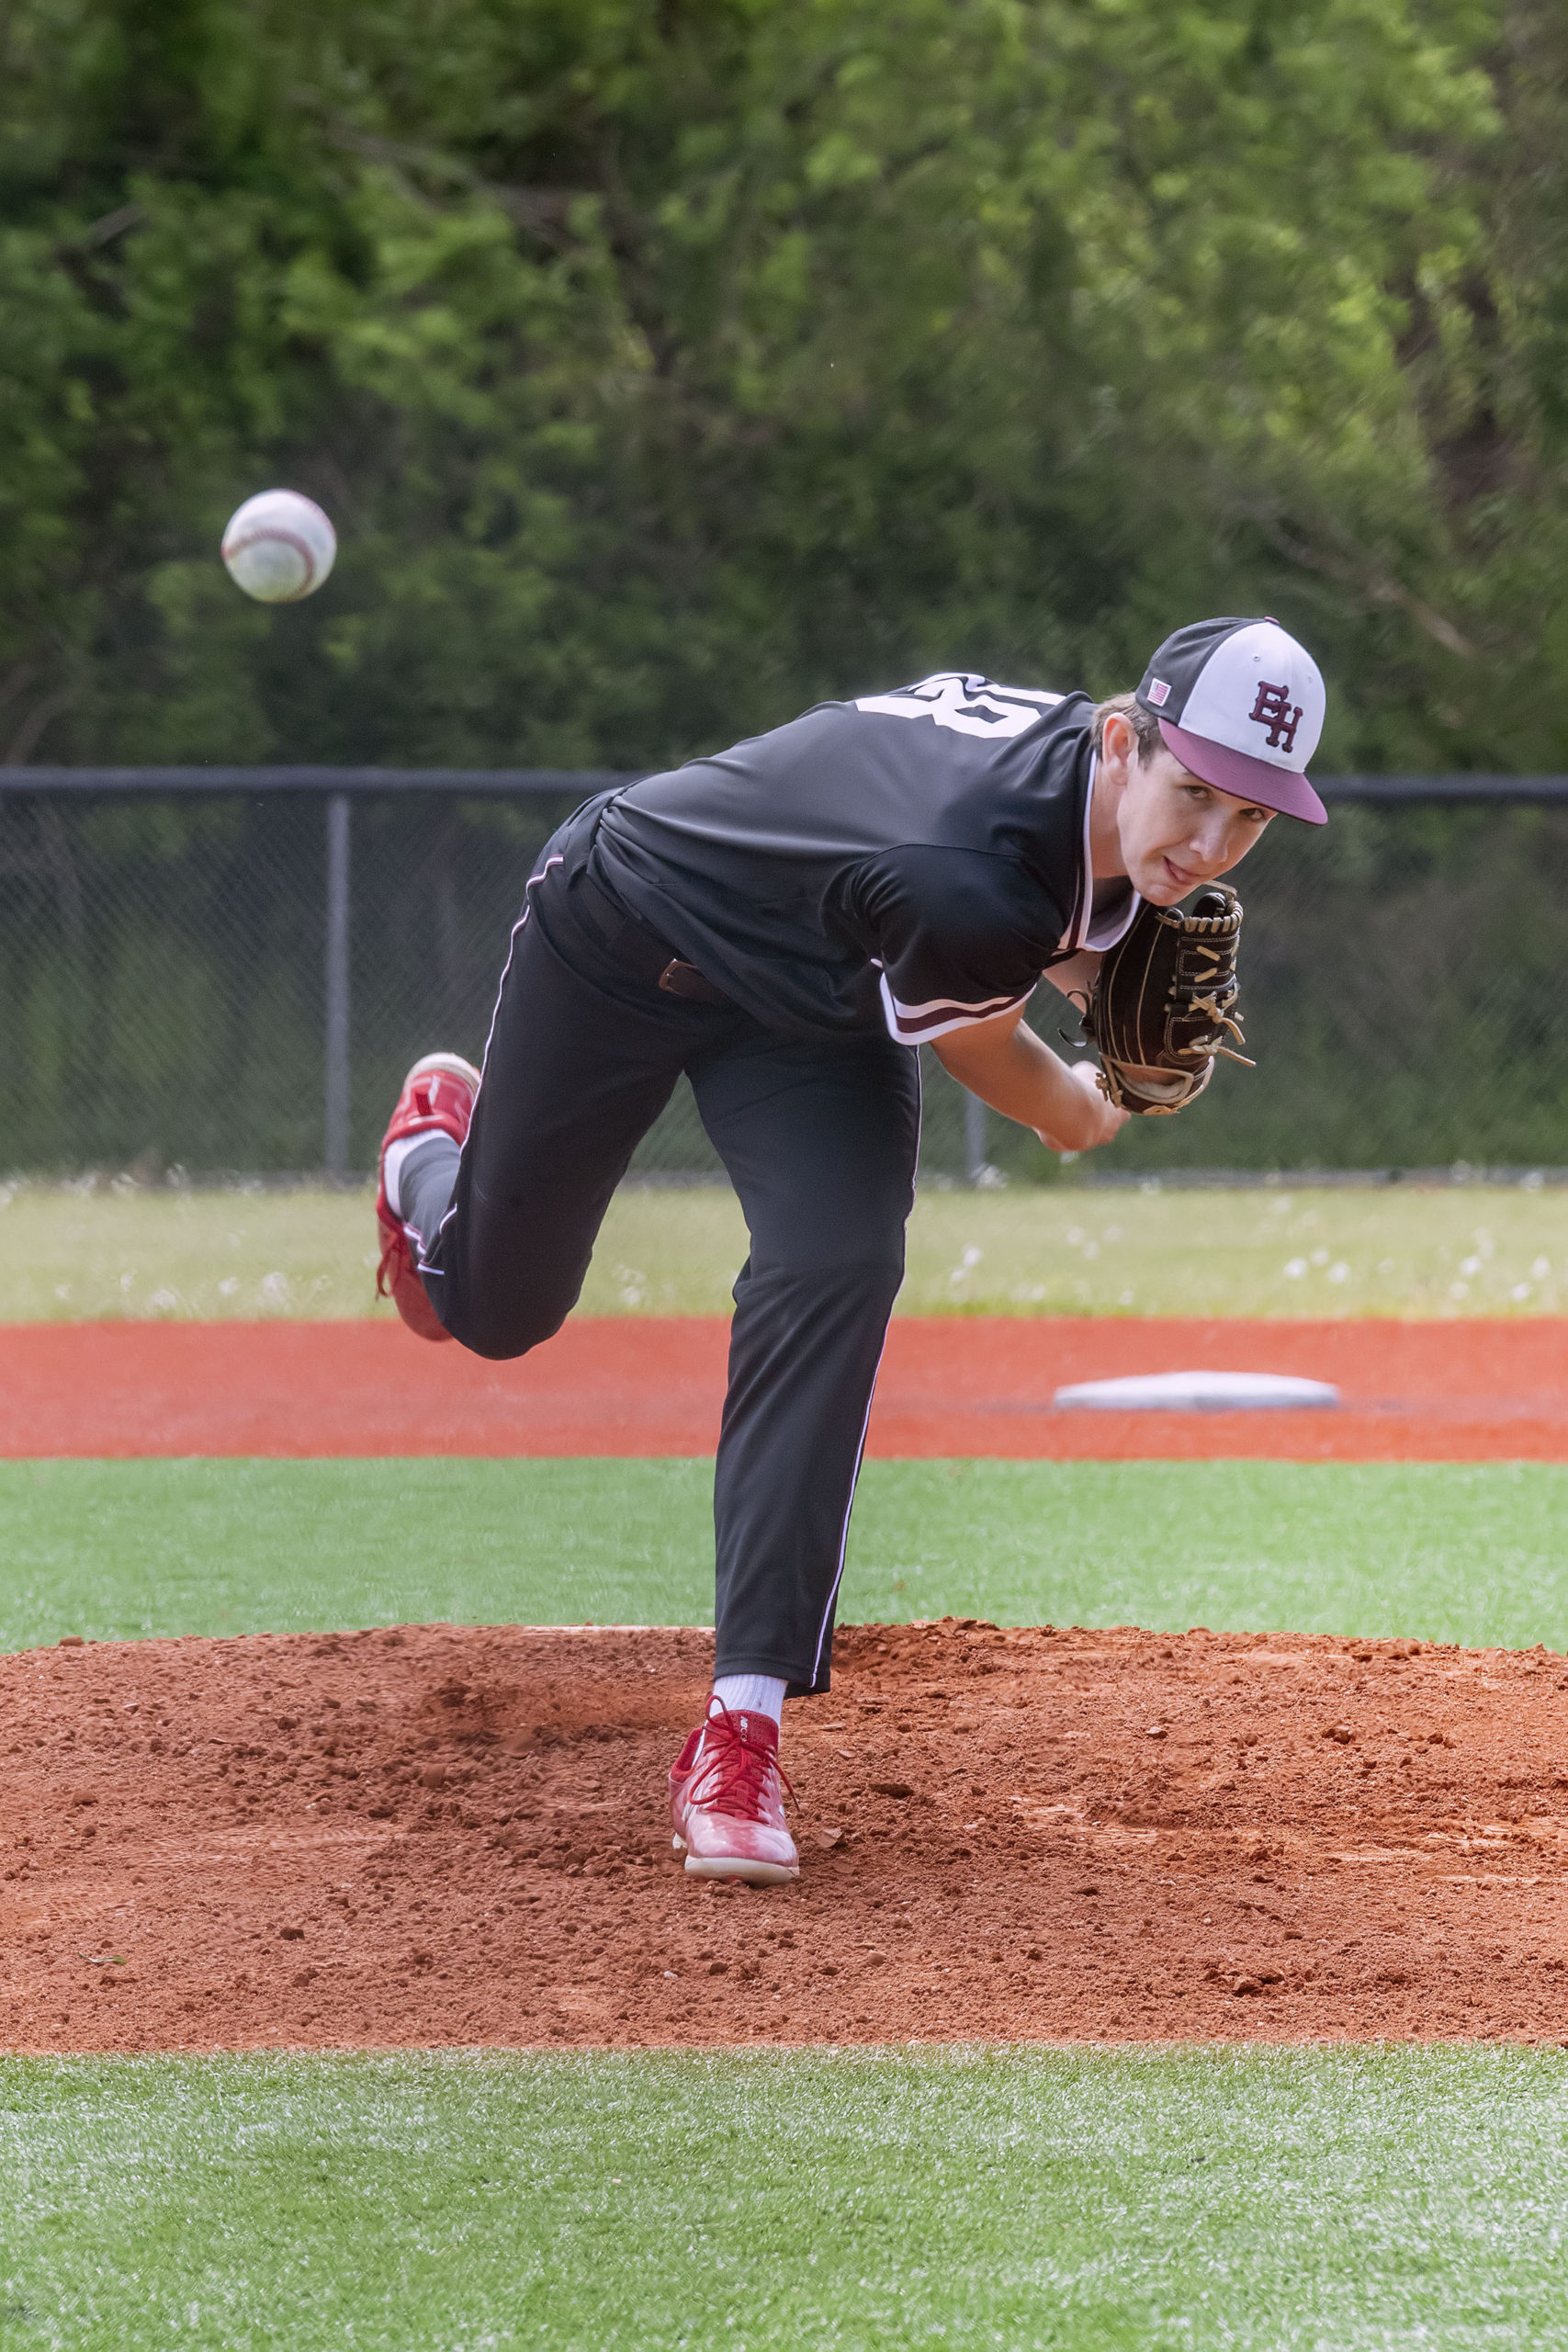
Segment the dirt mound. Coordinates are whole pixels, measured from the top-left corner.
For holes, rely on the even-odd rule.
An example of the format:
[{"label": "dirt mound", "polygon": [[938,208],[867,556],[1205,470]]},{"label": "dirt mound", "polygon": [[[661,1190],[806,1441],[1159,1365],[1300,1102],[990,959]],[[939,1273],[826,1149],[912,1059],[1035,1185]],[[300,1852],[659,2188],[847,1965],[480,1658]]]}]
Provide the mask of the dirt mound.
[{"label": "dirt mound", "polygon": [[785,1736],[806,1867],[798,1888],[755,1893],[686,1881],[669,1851],[662,1777],[705,1693],[712,1641],[699,1633],[423,1628],[340,1636],[69,1646],[0,1659],[0,2037],[11,2049],[68,2051],[461,2044],[676,2044],[957,2039],[1568,2035],[1568,1673],[1562,1657],[1297,1637],[1020,1631],[951,1622],[841,1634],[831,1696],[790,1709]]}]

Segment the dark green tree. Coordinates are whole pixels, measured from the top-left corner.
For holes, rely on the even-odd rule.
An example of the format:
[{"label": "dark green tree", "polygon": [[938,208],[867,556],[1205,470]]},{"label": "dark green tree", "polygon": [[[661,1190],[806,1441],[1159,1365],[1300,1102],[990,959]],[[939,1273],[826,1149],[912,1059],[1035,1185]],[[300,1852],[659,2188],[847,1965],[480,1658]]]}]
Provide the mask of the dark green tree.
[{"label": "dark green tree", "polygon": [[[1522,685],[1540,650],[1561,635],[1562,209],[1531,179],[1562,125],[1562,40],[1549,12],[1416,1],[899,0],[12,0],[0,61],[0,750],[13,759],[283,759],[648,763],[786,715],[818,694],[955,661],[1064,683],[1124,684],[1163,630],[1199,609],[1276,610],[1316,646],[1337,686],[1330,761],[1412,766],[1556,758],[1556,696]],[[299,609],[248,606],[215,562],[226,513],[271,481],[310,491],[336,517],[344,553],[327,590]]]}]

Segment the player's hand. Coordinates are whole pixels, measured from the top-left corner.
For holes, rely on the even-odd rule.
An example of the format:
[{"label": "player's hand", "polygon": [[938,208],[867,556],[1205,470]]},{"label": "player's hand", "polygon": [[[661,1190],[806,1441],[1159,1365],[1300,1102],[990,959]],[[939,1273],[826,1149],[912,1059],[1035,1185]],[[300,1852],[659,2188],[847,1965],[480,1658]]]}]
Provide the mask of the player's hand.
[{"label": "player's hand", "polygon": [[1035,1130],[1046,1149],[1078,1153],[1096,1148],[1113,1140],[1131,1114],[1111,1105],[1100,1087],[1098,1069],[1091,1061],[1063,1065],[1066,1082],[1050,1126]]}]

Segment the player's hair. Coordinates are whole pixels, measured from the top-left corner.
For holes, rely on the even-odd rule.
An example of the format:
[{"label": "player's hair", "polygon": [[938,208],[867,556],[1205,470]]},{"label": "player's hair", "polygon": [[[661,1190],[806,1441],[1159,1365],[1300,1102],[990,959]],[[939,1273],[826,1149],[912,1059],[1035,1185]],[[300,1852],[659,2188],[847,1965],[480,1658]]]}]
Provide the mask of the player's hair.
[{"label": "player's hair", "polygon": [[1156,716],[1138,702],[1134,693],[1127,692],[1111,697],[1097,706],[1093,724],[1093,747],[1097,754],[1102,752],[1105,723],[1112,716],[1120,716],[1127,720],[1134,734],[1140,764],[1147,764],[1163,744]]}]

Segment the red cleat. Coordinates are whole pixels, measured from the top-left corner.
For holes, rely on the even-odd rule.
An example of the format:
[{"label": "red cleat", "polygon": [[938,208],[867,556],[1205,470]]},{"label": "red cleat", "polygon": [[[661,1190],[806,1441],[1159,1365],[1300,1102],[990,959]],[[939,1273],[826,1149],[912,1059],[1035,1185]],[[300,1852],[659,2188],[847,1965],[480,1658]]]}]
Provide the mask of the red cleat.
[{"label": "red cleat", "polygon": [[381,1145],[377,1214],[382,1247],[377,1279],[378,1295],[390,1296],[403,1322],[421,1338],[440,1342],[451,1338],[436,1317],[415,1267],[413,1250],[419,1237],[394,1215],[388,1203],[384,1170],[387,1147],[423,1132],[446,1134],[461,1146],[467,1137],[481,1075],[466,1059],[455,1054],[436,1053],[423,1057],[410,1069]]},{"label": "red cleat", "polygon": [[685,1853],[685,1872],[704,1877],[741,1879],[755,1884],[779,1884],[799,1878],[799,1856],[784,1817],[783,1794],[789,1785],[777,1763],[778,1728],[769,1717],[750,1712],[730,1713],[715,1698],[705,1724],[691,1733],[669,1775],[675,1851]]}]

